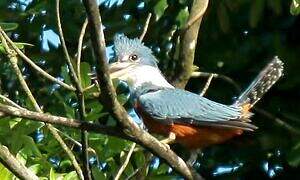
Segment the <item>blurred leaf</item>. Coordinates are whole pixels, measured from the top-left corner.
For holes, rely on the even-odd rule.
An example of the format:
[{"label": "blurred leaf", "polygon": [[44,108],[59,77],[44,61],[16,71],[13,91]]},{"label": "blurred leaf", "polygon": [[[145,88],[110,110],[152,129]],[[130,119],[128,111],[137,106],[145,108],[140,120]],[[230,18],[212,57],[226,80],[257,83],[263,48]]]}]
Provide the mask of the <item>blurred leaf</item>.
[{"label": "blurred leaf", "polygon": [[81,83],[83,88],[85,88],[91,85],[91,78],[89,74],[91,73],[91,69],[89,63],[85,62],[82,62],[80,65],[80,69]]},{"label": "blurred leaf", "polygon": [[293,15],[299,15],[300,13],[300,0],[292,0],[290,7],[290,13]]},{"label": "blurred leaf", "polygon": [[0,22],[0,24],[1,28],[5,31],[11,31],[17,29],[19,25],[17,24],[19,23],[10,23]]},{"label": "blurred leaf", "polygon": [[156,21],[160,19],[160,18],[164,13],[164,12],[168,6],[167,1],[168,0],[159,0],[154,7],[154,12],[156,16]]},{"label": "blurred leaf", "polygon": [[23,149],[19,151],[16,156],[16,159],[24,165],[25,165],[27,161],[28,155],[24,149]]},{"label": "blurred leaf", "polygon": [[29,168],[34,174],[38,174],[42,168],[42,165],[40,164],[35,164],[29,167]]},{"label": "blurred leaf", "polygon": [[217,10],[219,22],[221,28],[224,33],[228,32],[230,28],[230,23],[229,19],[228,12],[224,3],[220,3],[218,11]]},{"label": "blurred leaf", "polygon": [[164,163],[162,163],[156,171],[157,171],[157,174],[166,174],[168,171],[170,167],[166,164]]},{"label": "blurred leaf", "polygon": [[297,142],[299,143],[295,145],[288,154],[287,158],[288,162],[291,166],[296,167],[300,165],[300,142]]},{"label": "blurred leaf", "polygon": [[98,101],[97,99],[96,101],[88,102],[86,102],[86,106],[87,112],[86,119],[89,121],[95,121],[99,119],[102,115],[101,110],[102,112],[103,107]]},{"label": "blurred leaf", "polygon": [[67,65],[65,65],[61,67],[61,75],[64,80],[64,82],[68,83],[66,84],[71,84],[71,82],[69,74],[69,69]]},{"label": "blurred leaf", "polygon": [[9,121],[9,125],[11,129],[16,125],[23,119],[21,118],[14,118]]},{"label": "blurred leaf", "polygon": [[139,167],[143,166],[145,162],[145,156],[143,152],[142,151],[139,151],[135,152],[133,156],[136,166]]},{"label": "blurred leaf", "polygon": [[103,172],[98,168],[96,167],[92,167],[92,174],[94,179],[97,180],[107,179]]},{"label": "blurred leaf", "polygon": [[269,5],[278,16],[281,12],[282,10],[282,7],[281,0],[268,0],[268,3]]},{"label": "blurred leaf", "polygon": [[260,19],[262,18],[264,10],[265,0],[254,0],[254,1],[251,6],[250,13],[250,26],[254,28],[255,27],[256,27]]},{"label": "blurred leaf", "polygon": [[183,28],[181,27],[185,26],[186,23],[188,19],[189,14],[188,7],[186,7],[181,10],[180,11],[177,16],[176,18],[176,22],[177,20],[179,24],[179,28]]}]

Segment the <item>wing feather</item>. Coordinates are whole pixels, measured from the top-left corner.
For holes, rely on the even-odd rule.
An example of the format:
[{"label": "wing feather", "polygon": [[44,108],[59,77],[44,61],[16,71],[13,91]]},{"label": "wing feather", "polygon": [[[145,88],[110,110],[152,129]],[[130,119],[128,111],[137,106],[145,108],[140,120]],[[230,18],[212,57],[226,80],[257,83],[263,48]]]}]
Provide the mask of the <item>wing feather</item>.
[{"label": "wing feather", "polygon": [[160,90],[146,93],[138,97],[138,103],[145,112],[155,119],[161,122],[166,123],[171,123],[192,124],[200,126],[213,126],[233,128],[239,128],[247,130],[251,130],[256,129],[256,126],[252,125],[241,119],[242,113],[241,107],[235,106],[230,106],[215,102],[208,99],[187,91],[179,89],[164,89]]}]

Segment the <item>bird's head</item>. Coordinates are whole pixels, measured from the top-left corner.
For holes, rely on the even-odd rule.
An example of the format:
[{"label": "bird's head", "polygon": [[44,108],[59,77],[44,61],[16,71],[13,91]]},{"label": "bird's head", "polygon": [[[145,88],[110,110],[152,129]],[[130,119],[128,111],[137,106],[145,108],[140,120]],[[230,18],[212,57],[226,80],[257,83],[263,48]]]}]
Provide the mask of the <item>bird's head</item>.
[{"label": "bird's head", "polygon": [[152,51],[151,49],[147,47],[142,43],[140,39],[137,38],[131,39],[122,34],[123,35],[117,35],[114,40],[115,52],[116,52],[117,62],[135,63],[136,64],[147,65],[155,67],[157,67],[157,59],[153,56]]},{"label": "bird's head", "polygon": [[165,79],[160,72],[157,66],[157,60],[152,53],[151,49],[147,47],[137,38],[133,39],[128,38],[124,35],[120,35],[115,37],[114,44],[115,48],[116,58],[117,59],[115,63],[110,64],[109,68],[110,72],[111,79],[117,78],[125,81],[134,89],[143,85],[144,84],[151,84],[157,86],[171,86]]},{"label": "bird's head", "polygon": [[116,62],[111,64],[110,65],[110,72],[113,78],[116,78],[122,71],[122,74],[131,70],[131,68],[139,66],[151,66],[155,68],[157,68],[157,60],[152,53],[152,50],[144,45],[138,38],[130,39],[124,35],[123,34],[121,35],[117,35],[114,40],[114,44],[116,57]]}]

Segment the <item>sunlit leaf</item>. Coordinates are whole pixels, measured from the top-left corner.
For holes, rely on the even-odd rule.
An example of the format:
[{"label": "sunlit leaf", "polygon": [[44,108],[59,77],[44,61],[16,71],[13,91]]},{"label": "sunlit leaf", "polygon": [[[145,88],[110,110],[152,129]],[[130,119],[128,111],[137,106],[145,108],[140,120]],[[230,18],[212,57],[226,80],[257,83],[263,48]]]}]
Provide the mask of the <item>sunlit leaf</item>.
[{"label": "sunlit leaf", "polygon": [[300,13],[300,0],[292,0],[290,7],[290,13],[293,15],[299,15]]},{"label": "sunlit leaf", "polygon": [[40,164],[35,164],[29,167],[29,168],[32,172],[36,174],[42,169],[42,165]]},{"label": "sunlit leaf", "polygon": [[80,69],[81,83],[83,88],[85,88],[91,85],[91,78],[89,74],[91,73],[91,69],[90,65],[86,62],[82,62],[80,65]]},{"label": "sunlit leaf", "polygon": [[63,179],[64,180],[75,180],[79,179],[75,171],[71,171],[71,172],[65,175]]},{"label": "sunlit leaf", "polygon": [[5,31],[11,31],[17,29],[19,25],[17,24],[19,23],[10,23],[0,22],[0,24],[1,28]]},{"label": "sunlit leaf", "polygon": [[164,13],[165,9],[168,7],[167,0],[159,0],[154,7],[154,12],[156,16],[156,20],[160,19],[160,18]]},{"label": "sunlit leaf", "polygon": [[3,180],[11,180],[13,178],[13,174],[1,163],[0,164],[0,179]]}]

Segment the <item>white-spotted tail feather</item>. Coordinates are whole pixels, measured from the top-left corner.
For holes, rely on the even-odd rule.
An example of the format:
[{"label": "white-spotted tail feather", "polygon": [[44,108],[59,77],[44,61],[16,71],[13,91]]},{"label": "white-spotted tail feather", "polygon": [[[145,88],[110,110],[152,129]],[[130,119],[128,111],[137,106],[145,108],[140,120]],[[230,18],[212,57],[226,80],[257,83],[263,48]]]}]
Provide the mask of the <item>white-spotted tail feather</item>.
[{"label": "white-spotted tail feather", "polygon": [[235,105],[237,105],[242,106],[247,105],[249,109],[254,106],[271,87],[278,81],[283,74],[283,63],[276,55],[271,62],[266,66],[254,80],[246,90],[242,93],[234,104]]}]

